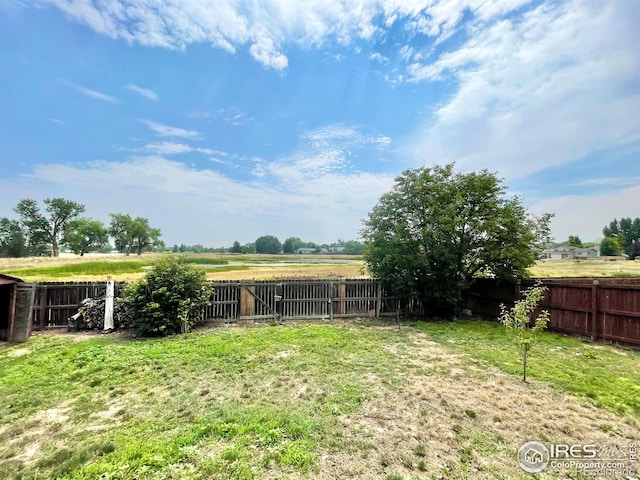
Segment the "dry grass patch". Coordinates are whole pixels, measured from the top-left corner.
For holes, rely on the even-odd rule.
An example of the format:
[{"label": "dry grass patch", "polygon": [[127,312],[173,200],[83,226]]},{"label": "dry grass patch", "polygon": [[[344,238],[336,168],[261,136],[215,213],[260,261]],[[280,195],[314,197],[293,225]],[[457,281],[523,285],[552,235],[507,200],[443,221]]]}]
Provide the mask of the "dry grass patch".
[{"label": "dry grass patch", "polygon": [[[538,382],[526,384],[492,367],[478,367],[468,355],[453,354],[436,343],[427,341],[422,335],[413,335],[413,344],[401,353],[397,351],[398,345],[386,345],[386,349],[396,351],[400,361],[415,366],[416,372],[428,367],[428,373],[407,375],[403,386],[393,391],[380,383],[376,389],[379,393],[366,401],[358,413],[341,417],[340,424],[348,449],[323,455],[319,478],[354,478],[375,479],[395,474],[405,478],[531,478],[517,465],[516,452],[520,445],[532,439],[547,442],[575,444],[622,445],[640,441],[640,422],[630,417],[620,417]],[[550,478],[567,473],[549,469],[546,473]]]}]

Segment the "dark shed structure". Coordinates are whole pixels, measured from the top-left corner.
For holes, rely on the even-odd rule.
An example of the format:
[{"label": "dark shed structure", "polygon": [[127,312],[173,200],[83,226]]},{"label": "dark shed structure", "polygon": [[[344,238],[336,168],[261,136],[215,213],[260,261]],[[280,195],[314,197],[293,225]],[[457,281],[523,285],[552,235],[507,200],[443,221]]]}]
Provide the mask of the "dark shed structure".
[{"label": "dark shed structure", "polygon": [[0,274],[0,341],[19,342],[25,342],[30,334],[31,330],[32,314],[32,306],[34,290],[32,285],[25,284],[21,279],[3,274]]}]

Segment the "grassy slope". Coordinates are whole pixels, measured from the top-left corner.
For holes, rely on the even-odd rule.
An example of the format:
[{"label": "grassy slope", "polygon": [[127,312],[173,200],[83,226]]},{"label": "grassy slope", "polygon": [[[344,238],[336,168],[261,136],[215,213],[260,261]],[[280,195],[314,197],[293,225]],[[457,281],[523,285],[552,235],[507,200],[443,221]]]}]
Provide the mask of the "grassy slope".
[{"label": "grassy slope", "polygon": [[[250,329],[213,329],[165,339],[139,340],[116,337],[40,336],[23,345],[0,350],[0,478],[96,478],[106,472],[110,478],[283,478],[323,474],[324,454],[339,455],[351,452],[342,465],[363,457],[367,468],[377,473],[365,478],[395,478],[393,471],[405,471],[412,478],[434,467],[452,478],[496,478],[520,478],[521,472],[503,463],[513,460],[515,438],[504,440],[510,429],[495,433],[493,425],[481,424],[477,404],[455,407],[453,403],[494,386],[513,393],[522,388],[516,380],[495,382],[495,374],[478,373],[494,365],[519,376],[517,356],[496,324],[467,322],[419,324],[400,330],[358,326],[304,325]],[[531,378],[584,398],[588,402],[617,413],[598,423],[601,430],[616,430],[617,418],[640,418],[640,351],[584,343],[579,340],[548,334],[531,359]],[[433,467],[425,466],[425,445],[401,445],[397,439],[376,460],[367,458],[389,434],[376,440],[375,431],[399,425],[396,434],[419,438],[414,426],[401,423],[414,420],[433,437],[453,445]],[[360,415],[381,423],[372,429],[350,428],[346,419]],[[442,352],[417,340],[424,335],[444,347]],[[389,397],[388,404],[379,411],[371,408],[372,400]],[[545,397],[542,386],[535,388],[535,397]],[[427,353],[424,364],[414,362],[418,355]],[[454,429],[440,438],[438,428]],[[440,394],[452,392],[447,401]],[[532,394],[524,388],[524,399]],[[447,417],[435,416],[445,410]]]}]

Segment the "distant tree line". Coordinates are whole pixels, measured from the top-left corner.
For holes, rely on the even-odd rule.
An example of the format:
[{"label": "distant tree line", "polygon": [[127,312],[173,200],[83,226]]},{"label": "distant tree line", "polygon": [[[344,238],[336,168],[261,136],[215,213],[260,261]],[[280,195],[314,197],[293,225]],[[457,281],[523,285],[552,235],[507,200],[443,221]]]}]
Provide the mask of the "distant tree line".
[{"label": "distant tree line", "polygon": [[139,255],[148,250],[164,248],[164,244],[161,239],[161,231],[150,226],[148,219],[141,217],[132,217],[128,214],[110,213],[111,222],[108,226],[93,218],[81,216],[85,211],[85,205],[62,198],[46,198],[43,210],[34,199],[21,199],[14,208],[18,219],[0,218],[0,257],[42,256],[47,255],[58,257],[61,247],[66,247],[74,253],[80,255],[91,252],[113,250],[108,240],[112,238],[117,250],[128,255],[135,253]]},{"label": "distant tree line", "polygon": [[234,241],[231,247],[205,247],[199,244],[195,245],[178,244],[174,244],[170,250],[174,253],[227,253],[250,254],[292,254],[297,253],[302,249],[311,249],[310,253],[326,254],[329,253],[335,254],[360,255],[363,253],[364,247],[363,243],[353,240],[346,241],[340,240],[330,244],[318,244],[314,242],[306,242],[297,237],[290,237],[281,243],[277,236],[270,235],[259,236],[253,243],[241,244],[238,240]]}]

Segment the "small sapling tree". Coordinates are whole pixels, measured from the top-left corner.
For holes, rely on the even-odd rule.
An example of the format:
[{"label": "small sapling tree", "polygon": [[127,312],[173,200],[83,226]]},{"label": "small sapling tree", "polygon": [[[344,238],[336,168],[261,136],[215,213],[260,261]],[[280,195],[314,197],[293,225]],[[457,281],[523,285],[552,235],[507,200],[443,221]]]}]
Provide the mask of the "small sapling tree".
[{"label": "small sapling tree", "polygon": [[547,289],[544,285],[537,284],[523,292],[521,300],[516,301],[514,307],[508,309],[502,304],[501,309],[500,321],[505,326],[507,333],[520,352],[522,361],[523,382],[527,382],[528,357],[532,347],[539,342],[541,332],[547,327],[549,316],[549,312],[545,310],[541,311],[534,322],[531,315],[535,312]]}]

